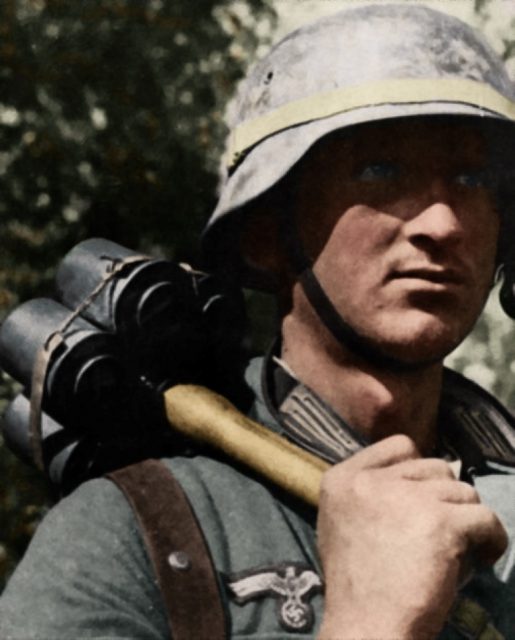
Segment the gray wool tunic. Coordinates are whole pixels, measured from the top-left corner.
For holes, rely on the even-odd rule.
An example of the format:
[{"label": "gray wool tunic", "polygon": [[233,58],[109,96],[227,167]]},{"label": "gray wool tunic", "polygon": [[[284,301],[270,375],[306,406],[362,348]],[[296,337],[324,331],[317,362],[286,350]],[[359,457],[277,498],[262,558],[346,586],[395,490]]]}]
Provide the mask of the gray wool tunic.
[{"label": "gray wool tunic", "polygon": [[[163,640],[170,637],[163,603],[141,535],[130,508],[123,495],[111,481],[102,478],[87,482],[53,508],[40,525],[24,558],[16,570],[0,600],[0,639],[5,640],[48,640],[113,639]],[[184,489],[201,524],[222,586],[222,595],[228,612],[231,638],[261,640],[307,639],[316,637],[323,610],[323,592],[316,584],[322,576],[316,545],[315,512],[292,504],[288,497],[225,462],[201,455],[164,460]],[[440,636],[440,640],[515,638],[515,468],[491,463],[487,473],[476,479],[476,487],[483,501],[498,514],[509,533],[510,547],[493,569],[479,571],[463,589],[459,602]],[[259,380],[259,363],[254,363],[247,374],[256,394],[253,416],[272,428],[277,428],[262,399]],[[343,629],[341,639],[347,638]]]}]

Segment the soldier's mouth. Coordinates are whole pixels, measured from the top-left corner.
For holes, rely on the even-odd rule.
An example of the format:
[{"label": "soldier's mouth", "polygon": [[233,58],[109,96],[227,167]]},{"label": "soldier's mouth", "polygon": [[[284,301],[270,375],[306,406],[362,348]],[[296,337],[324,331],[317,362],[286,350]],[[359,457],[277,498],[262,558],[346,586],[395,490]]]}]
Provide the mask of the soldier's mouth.
[{"label": "soldier's mouth", "polygon": [[392,274],[391,279],[398,280],[396,279],[419,280],[431,283],[446,285],[460,285],[465,283],[466,278],[463,272],[459,270],[451,268],[411,268],[407,269],[395,270]]}]

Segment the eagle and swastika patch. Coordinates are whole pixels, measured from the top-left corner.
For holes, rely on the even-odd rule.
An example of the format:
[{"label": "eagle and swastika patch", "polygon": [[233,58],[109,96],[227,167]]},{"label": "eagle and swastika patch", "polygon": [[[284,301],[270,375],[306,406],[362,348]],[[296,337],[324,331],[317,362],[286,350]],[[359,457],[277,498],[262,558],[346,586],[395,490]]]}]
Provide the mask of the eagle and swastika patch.
[{"label": "eagle and swastika patch", "polygon": [[309,565],[300,563],[282,563],[278,565],[262,567],[227,576],[226,581],[228,589],[238,604],[244,604],[249,601],[261,598],[272,597],[277,599],[277,616],[282,627],[289,631],[309,631],[314,625],[314,614],[310,599],[316,594],[323,591],[323,583],[319,576]]}]

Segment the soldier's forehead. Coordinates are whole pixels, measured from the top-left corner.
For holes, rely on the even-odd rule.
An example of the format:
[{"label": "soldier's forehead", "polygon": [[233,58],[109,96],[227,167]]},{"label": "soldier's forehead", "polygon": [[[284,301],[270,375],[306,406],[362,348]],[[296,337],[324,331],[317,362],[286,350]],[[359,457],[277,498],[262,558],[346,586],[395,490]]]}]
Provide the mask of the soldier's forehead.
[{"label": "soldier's forehead", "polygon": [[351,151],[354,156],[377,152],[393,152],[397,155],[414,153],[421,148],[435,153],[440,152],[448,156],[466,156],[482,158],[488,148],[488,136],[480,125],[472,121],[419,120],[415,119],[396,122],[389,121],[372,123],[345,131],[335,132],[320,141],[312,150],[316,153],[328,154],[336,152],[340,149],[344,152]]}]

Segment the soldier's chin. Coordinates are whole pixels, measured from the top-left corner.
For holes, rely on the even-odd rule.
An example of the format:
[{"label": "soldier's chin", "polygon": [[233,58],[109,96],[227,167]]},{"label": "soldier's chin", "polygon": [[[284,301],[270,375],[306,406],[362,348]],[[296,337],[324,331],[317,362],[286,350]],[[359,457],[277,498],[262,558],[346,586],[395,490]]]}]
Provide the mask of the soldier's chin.
[{"label": "soldier's chin", "polygon": [[376,349],[392,360],[413,367],[421,367],[441,362],[463,341],[473,327],[476,318],[469,314],[462,314],[457,317],[453,317],[449,314],[436,315],[418,310],[414,310],[410,313],[393,315],[383,319],[381,325],[365,328],[363,333],[368,334],[369,341],[376,344]]},{"label": "soldier's chin", "polygon": [[398,368],[411,369],[413,370],[420,369],[440,363],[461,343],[464,337],[453,335],[437,336],[424,338],[420,338],[409,341],[376,342],[375,347],[378,353],[381,354],[384,361],[390,361],[397,364]]},{"label": "soldier's chin", "polygon": [[352,349],[359,355],[364,356],[369,363],[377,367],[400,371],[419,370],[440,363],[462,342],[464,335],[455,333],[447,327],[441,327],[440,330],[426,331],[420,334],[412,334],[408,336],[374,336],[356,332],[355,341]]}]

